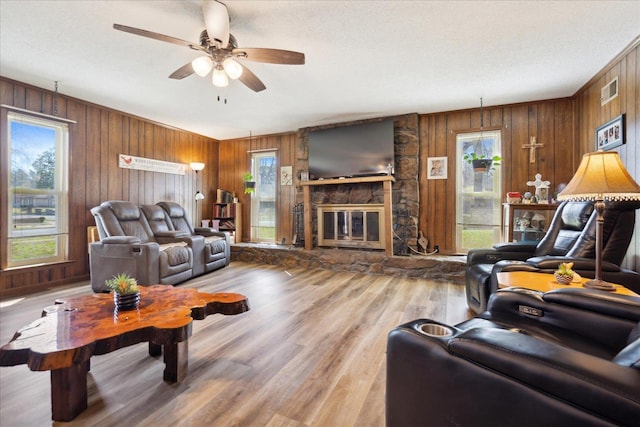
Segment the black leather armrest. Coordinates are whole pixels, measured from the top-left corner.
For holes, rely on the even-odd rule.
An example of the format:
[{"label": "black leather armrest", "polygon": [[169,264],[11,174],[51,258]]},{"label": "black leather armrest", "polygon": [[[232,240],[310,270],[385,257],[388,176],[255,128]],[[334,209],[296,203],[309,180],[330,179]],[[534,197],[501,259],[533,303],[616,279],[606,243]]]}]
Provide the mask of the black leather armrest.
[{"label": "black leather armrest", "polygon": [[611,349],[618,349],[624,346],[630,332],[640,320],[640,298],[614,294],[583,288],[567,288],[554,290],[546,293],[519,288],[508,288],[499,290],[491,296],[486,311],[479,316],[492,321],[531,330],[539,329],[542,334],[547,327],[560,329],[580,336]]},{"label": "black leather armrest", "polygon": [[491,328],[475,328],[455,336],[449,343],[449,349],[455,355],[492,370],[508,378],[549,395],[583,408],[588,408],[613,419],[636,420],[640,409],[640,370],[621,365],[521,333],[508,330]]},{"label": "black leather armrest", "polygon": [[101,243],[106,244],[141,244],[141,239],[137,237],[133,236],[111,236],[100,240]]},{"label": "black leather armrest", "polygon": [[467,255],[467,266],[478,264],[494,264],[500,261],[506,260],[525,261],[532,255],[532,253],[524,251],[524,248],[517,248],[517,252],[510,252],[505,250],[487,249],[474,249],[469,251]]},{"label": "black leather armrest", "polygon": [[[541,256],[539,257],[534,257],[527,259],[527,262],[533,266],[542,270],[553,270],[557,269],[559,264],[565,262],[573,262],[573,271],[595,271],[595,266],[596,264],[594,259],[586,258],[575,258],[555,256]],[[613,272],[617,272],[621,271],[619,266],[611,262],[603,261],[602,264],[602,271]]]},{"label": "black leather armrest", "polygon": [[515,242],[513,243],[503,243],[494,245],[493,247],[496,251],[514,253],[518,253],[525,252],[530,254],[534,254],[537,244],[535,243],[519,243]]},{"label": "black leather armrest", "polygon": [[542,298],[547,302],[578,308],[586,311],[598,313],[619,318],[628,319],[634,322],[640,322],[640,297],[604,292],[587,288],[583,289],[579,288],[566,288],[564,289],[558,289],[545,293]]}]

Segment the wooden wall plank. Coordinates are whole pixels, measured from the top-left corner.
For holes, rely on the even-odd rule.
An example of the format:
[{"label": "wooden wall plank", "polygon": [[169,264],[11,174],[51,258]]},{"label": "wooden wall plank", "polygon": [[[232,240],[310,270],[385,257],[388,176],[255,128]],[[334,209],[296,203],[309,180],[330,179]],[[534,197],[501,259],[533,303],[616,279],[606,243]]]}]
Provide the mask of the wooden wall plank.
[{"label": "wooden wall plank", "polygon": [[[154,194],[174,198],[180,203],[192,199],[190,185],[194,182],[187,176],[172,176],[119,168],[117,155],[121,153],[144,157],[157,158],[163,160],[188,163],[196,152],[207,164],[207,172],[217,177],[217,166],[218,146],[216,140],[193,134],[177,129],[173,129],[113,110],[45,90],[0,77],[0,101],[4,104],[48,114],[53,114],[54,101],[57,106],[58,116],[69,118],[78,122],[70,125],[70,131],[69,256],[70,262],[62,265],[42,266],[4,271],[0,271],[0,296],[17,295],[58,285],[87,279],[89,275],[87,237],[87,227],[95,224],[90,209],[103,201],[114,198],[129,200],[136,204],[155,203]],[[6,212],[7,201],[6,180],[0,180],[0,209]],[[3,174],[8,173],[4,154],[0,153],[0,169]],[[0,238],[6,239],[6,229],[0,226]],[[193,148],[193,141],[197,141],[198,148]],[[190,209],[194,205],[187,205],[184,209]],[[2,257],[4,247],[0,251]]]},{"label": "wooden wall plank", "polygon": [[[609,64],[575,95],[575,115],[577,119],[576,132],[579,140],[577,158],[573,168],[575,170],[582,154],[595,151],[595,129],[605,123],[621,114],[625,114],[626,122],[626,144],[615,148],[630,174],[636,182],[640,182],[640,129],[639,105],[640,95],[639,83],[640,77],[640,68],[638,64],[638,53],[640,49],[640,42],[636,42],[626,53]],[[640,271],[640,234],[637,227],[640,222],[640,211],[636,210],[636,227],[623,266],[636,271]],[[602,87],[617,75],[619,79],[619,95],[603,107],[600,101],[600,92]]]},{"label": "wooden wall plank", "polygon": [[[193,173],[169,178],[156,177],[150,172],[118,170],[115,155],[116,147],[134,156],[157,158],[156,152],[166,160],[186,163],[203,158],[207,164],[201,184],[207,198],[202,213],[207,212],[215,198],[216,188],[222,188],[234,192],[243,204],[243,235],[249,237],[250,198],[244,195],[241,176],[249,167],[248,149],[277,147],[280,165],[295,164],[306,154],[296,152],[299,142],[297,133],[262,136],[220,142],[179,130],[167,130],[164,126],[58,94],[58,110],[78,118],[78,128],[74,132],[72,174],[84,177],[85,189],[72,189],[74,218],[85,218],[84,223],[70,231],[70,239],[77,244],[86,237],[86,227],[93,222],[88,210],[115,193],[136,203],[155,203],[158,195],[173,197],[189,211],[193,212]],[[538,171],[551,175],[552,186],[569,180],[583,153],[594,150],[594,129],[619,114],[626,114],[627,144],[617,149],[633,177],[640,180],[640,108],[638,101],[640,94],[639,48],[637,44],[626,54],[607,66],[571,99],[553,100],[487,108],[484,112],[485,126],[502,128],[503,144],[503,187],[505,191],[527,191],[526,183]],[[420,208],[419,229],[426,230],[430,245],[438,244],[443,253],[454,251],[455,187],[455,131],[478,130],[480,118],[478,108],[463,111],[438,113],[420,116]],[[28,269],[18,272],[0,272],[0,290],[28,288],[44,280],[53,283],[73,281],[79,275],[88,274],[85,248],[82,256],[71,269],[67,267]],[[0,77],[0,97],[3,103],[21,108],[49,111],[53,108],[53,92]],[[279,204],[278,235],[290,238],[291,212],[297,194],[293,186],[291,193],[282,188],[278,189]],[[448,156],[449,180],[427,180],[424,169],[426,158],[431,156]],[[614,75],[619,75],[620,96],[604,107],[600,107],[600,90]],[[522,149],[522,144],[529,143],[529,136],[535,136],[546,146],[536,154],[541,158],[533,167],[528,164],[528,150]],[[638,271],[640,264],[640,240],[637,229],[624,266]],[[113,178],[120,190],[114,190],[110,183]],[[6,200],[1,200],[0,207],[6,206]]]}]

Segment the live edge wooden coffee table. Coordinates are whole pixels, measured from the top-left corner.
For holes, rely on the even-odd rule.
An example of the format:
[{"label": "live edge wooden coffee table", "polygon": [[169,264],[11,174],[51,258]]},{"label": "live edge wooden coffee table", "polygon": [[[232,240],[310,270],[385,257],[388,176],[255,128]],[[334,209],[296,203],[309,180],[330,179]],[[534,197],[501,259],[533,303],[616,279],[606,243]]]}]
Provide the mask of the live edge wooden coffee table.
[{"label": "live edge wooden coffee table", "polygon": [[170,382],[180,382],[187,374],[188,360],[188,339],[192,333],[192,319],[200,320],[211,314],[235,315],[250,310],[246,296],[234,293],[203,293],[191,288],[176,288],[165,284],[140,288],[140,304],[138,310],[115,312],[112,294],[96,294],[56,301],[56,305],[45,308],[41,318],[19,330],[9,343],[0,348],[0,366],[12,366],[26,363],[32,371],[51,370],[51,389],[52,419],[56,421],[70,421],[87,407],[87,373],[91,356],[105,354],[127,346],[143,342],[149,342],[149,353],[154,356],[164,353],[164,380]]}]

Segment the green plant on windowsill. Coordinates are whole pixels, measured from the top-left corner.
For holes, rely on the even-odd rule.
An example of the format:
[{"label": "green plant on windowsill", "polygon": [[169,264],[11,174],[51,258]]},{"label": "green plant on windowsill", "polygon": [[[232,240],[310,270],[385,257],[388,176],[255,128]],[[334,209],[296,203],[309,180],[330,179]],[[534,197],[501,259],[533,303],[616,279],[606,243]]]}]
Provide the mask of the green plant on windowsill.
[{"label": "green plant on windowsill", "polygon": [[491,157],[487,157],[486,155],[479,155],[479,157],[476,153],[472,152],[464,155],[463,158],[469,164],[471,164],[476,172],[484,172],[489,170],[493,170],[496,166],[500,166],[501,156],[495,155]]},{"label": "green plant on windowsill", "polygon": [[254,192],[255,190],[255,182],[253,176],[250,172],[246,172],[243,176],[243,179],[245,187],[244,194],[250,194]]},{"label": "green plant on windowsill", "polygon": [[131,277],[125,273],[121,273],[106,281],[105,285],[115,293],[123,295],[135,294],[139,292],[139,287],[136,279]]}]

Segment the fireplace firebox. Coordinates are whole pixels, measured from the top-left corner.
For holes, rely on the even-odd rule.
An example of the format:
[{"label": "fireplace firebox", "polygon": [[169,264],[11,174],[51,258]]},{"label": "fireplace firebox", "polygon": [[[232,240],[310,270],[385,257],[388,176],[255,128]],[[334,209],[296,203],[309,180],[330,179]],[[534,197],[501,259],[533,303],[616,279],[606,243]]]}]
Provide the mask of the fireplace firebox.
[{"label": "fireplace firebox", "polygon": [[317,206],[318,230],[318,246],[341,247],[373,249],[385,249],[385,236],[384,229],[385,219],[384,204],[322,204]]}]

